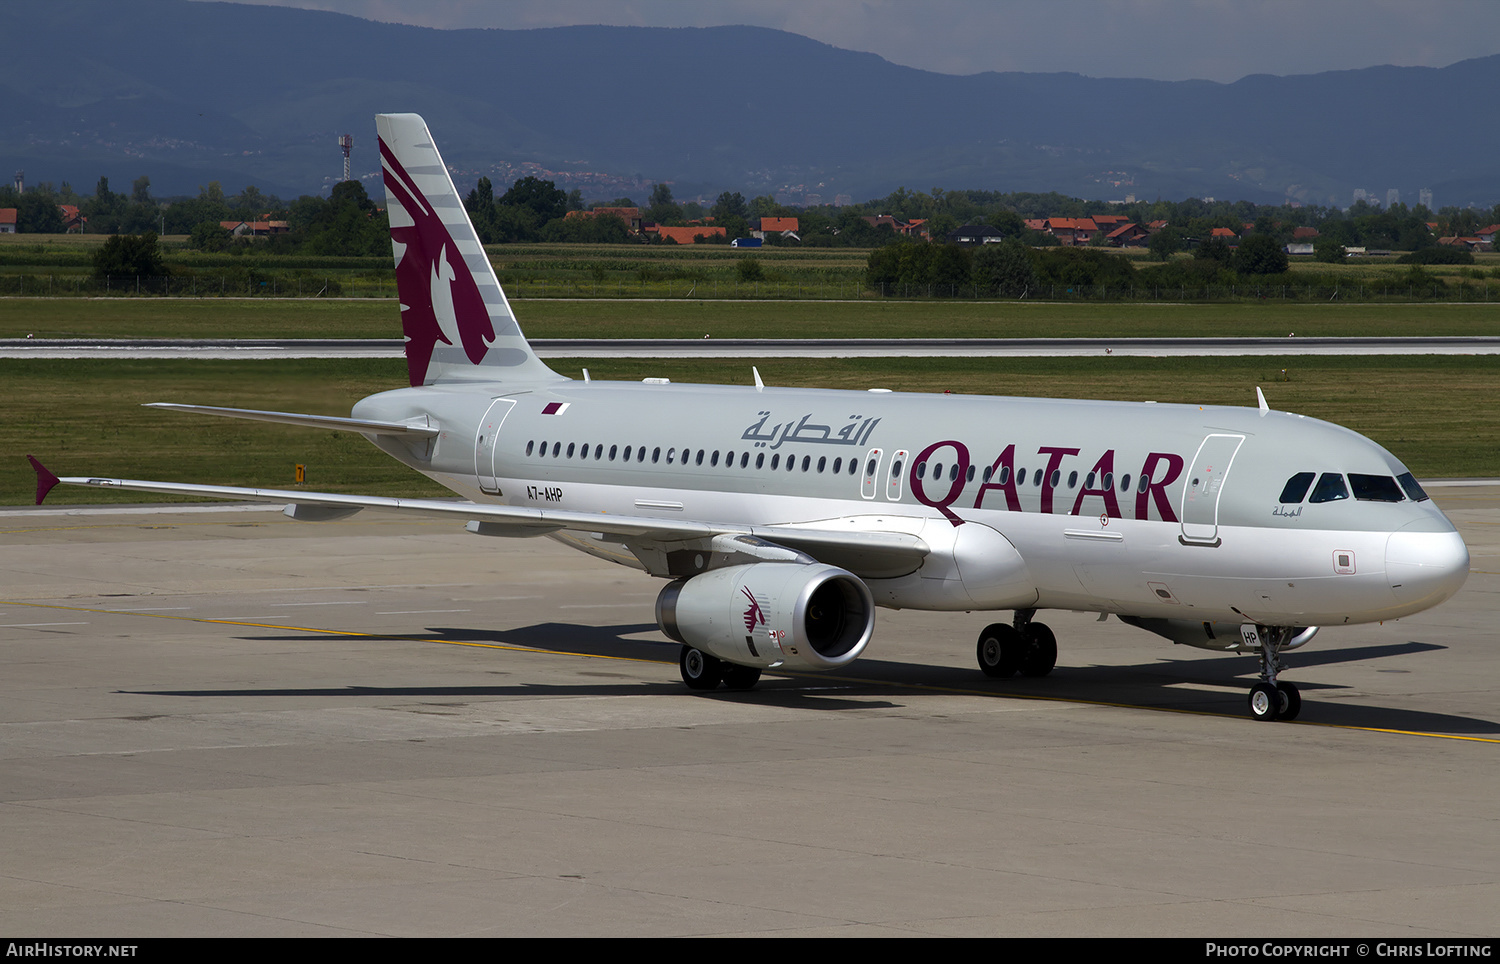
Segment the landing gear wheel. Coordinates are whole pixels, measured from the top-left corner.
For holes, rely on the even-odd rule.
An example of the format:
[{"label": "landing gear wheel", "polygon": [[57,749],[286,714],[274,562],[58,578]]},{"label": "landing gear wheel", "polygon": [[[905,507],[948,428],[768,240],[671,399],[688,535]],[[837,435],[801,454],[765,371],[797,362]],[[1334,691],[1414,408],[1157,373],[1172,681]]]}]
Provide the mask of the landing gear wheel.
[{"label": "landing gear wheel", "polygon": [[1258,682],[1251,689],[1249,695],[1249,707],[1252,717],[1257,720],[1272,721],[1277,720],[1282,704],[1282,698],[1281,693],[1275,685],[1267,682]]},{"label": "landing gear wheel", "polygon": [[1042,677],[1048,675],[1055,667],[1057,655],[1057,646],[1054,633],[1045,624],[1030,622],[1022,632],[1027,644],[1020,661],[1019,670],[1022,675],[1028,677]]},{"label": "landing gear wheel", "polygon": [[724,664],[716,658],[694,647],[683,645],[679,662],[682,680],[690,688],[696,690],[712,690],[718,686],[722,677]]},{"label": "landing gear wheel", "polygon": [[976,649],[977,661],[984,674],[991,678],[1010,678],[1017,670],[1028,643],[1020,632],[1010,625],[997,623],[986,627],[978,639]]},{"label": "landing gear wheel", "polygon": [[1277,719],[1284,721],[1294,720],[1299,714],[1302,703],[1299,690],[1295,685],[1287,682],[1277,682],[1276,688],[1280,698]]},{"label": "landing gear wheel", "polygon": [[734,664],[726,662],[722,664],[722,677],[725,687],[731,690],[748,690],[754,687],[760,678],[762,672],[759,668]]}]

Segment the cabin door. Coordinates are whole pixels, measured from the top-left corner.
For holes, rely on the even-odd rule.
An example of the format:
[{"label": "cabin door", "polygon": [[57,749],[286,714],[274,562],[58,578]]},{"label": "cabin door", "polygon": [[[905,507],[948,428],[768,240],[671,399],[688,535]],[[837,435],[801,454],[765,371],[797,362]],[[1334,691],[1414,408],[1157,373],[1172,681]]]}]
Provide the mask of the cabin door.
[{"label": "cabin door", "polygon": [[1180,515],[1183,541],[1207,545],[1218,545],[1217,511],[1224,484],[1236,454],[1244,439],[1244,435],[1210,434],[1203,441],[1184,480],[1184,491]]},{"label": "cabin door", "polygon": [[498,436],[504,420],[516,403],[515,399],[497,398],[492,401],[477,431],[475,454],[475,469],[481,491],[492,494],[499,494],[494,464]]}]

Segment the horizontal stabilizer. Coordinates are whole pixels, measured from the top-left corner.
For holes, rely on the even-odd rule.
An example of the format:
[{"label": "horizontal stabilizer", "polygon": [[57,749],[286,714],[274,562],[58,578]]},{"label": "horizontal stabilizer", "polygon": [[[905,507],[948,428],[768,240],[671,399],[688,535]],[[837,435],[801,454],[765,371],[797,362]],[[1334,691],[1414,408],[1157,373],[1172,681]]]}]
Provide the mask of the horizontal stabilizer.
[{"label": "horizontal stabilizer", "polygon": [[191,413],[271,422],[316,428],[350,431],[368,435],[381,435],[432,438],[440,434],[440,428],[429,424],[413,424],[340,417],[158,402],[148,403],[144,406]]}]

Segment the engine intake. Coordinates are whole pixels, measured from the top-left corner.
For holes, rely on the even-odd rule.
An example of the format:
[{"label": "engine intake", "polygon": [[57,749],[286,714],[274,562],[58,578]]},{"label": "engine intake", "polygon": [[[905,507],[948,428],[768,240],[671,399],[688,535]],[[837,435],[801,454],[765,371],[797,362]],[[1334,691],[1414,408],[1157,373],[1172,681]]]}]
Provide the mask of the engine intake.
[{"label": "engine intake", "polygon": [[723,568],[671,583],[660,592],[655,606],[658,625],[668,637],[734,663],[763,668],[784,667],[822,672],[849,664],[861,654],[873,634],[875,608],[870,591],[856,575],[830,565],[767,562]]}]

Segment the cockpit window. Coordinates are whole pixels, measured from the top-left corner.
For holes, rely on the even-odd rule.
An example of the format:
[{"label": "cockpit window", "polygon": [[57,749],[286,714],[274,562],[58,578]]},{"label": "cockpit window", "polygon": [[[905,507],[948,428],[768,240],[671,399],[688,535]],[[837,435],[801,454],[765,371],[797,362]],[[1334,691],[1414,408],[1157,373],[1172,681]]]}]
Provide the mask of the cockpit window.
[{"label": "cockpit window", "polygon": [[1309,501],[1314,504],[1349,499],[1349,493],[1342,475],[1338,473],[1324,473],[1319,478]]},{"label": "cockpit window", "polygon": [[1363,501],[1390,502],[1399,502],[1403,500],[1401,489],[1393,478],[1387,476],[1369,475],[1350,473],[1349,480],[1355,499]]},{"label": "cockpit window", "polygon": [[1315,473],[1309,472],[1302,472],[1294,475],[1286,483],[1282,491],[1279,501],[1284,504],[1297,504],[1302,502],[1315,477]]},{"label": "cockpit window", "polygon": [[1408,497],[1414,501],[1425,501],[1430,498],[1420,486],[1411,473],[1407,472],[1397,477],[1397,481]]}]

